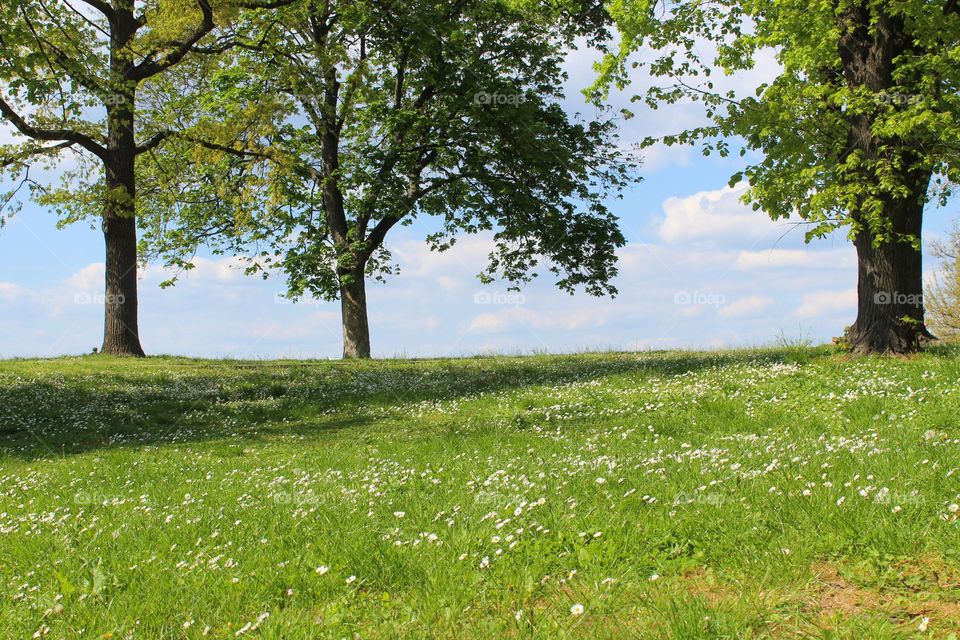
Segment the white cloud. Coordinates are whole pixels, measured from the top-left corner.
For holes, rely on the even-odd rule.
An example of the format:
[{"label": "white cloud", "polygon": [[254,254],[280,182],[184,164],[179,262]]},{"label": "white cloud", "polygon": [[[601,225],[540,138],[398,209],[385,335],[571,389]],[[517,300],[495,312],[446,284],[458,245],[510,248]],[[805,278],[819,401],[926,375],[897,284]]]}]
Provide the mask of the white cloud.
[{"label": "white cloud", "polygon": [[855,310],[857,289],[848,289],[837,291],[818,291],[803,295],[802,302],[795,312],[796,316],[800,318],[815,318],[830,314],[835,314],[839,312],[849,312]]},{"label": "white cloud", "polygon": [[469,332],[495,332],[507,326],[507,317],[503,314],[487,313],[483,313],[472,319],[468,328]]},{"label": "white cloud", "polygon": [[457,278],[449,276],[438,276],[436,280],[440,287],[447,291],[453,291],[461,287],[461,282]]},{"label": "white cloud", "polygon": [[340,313],[329,311],[318,311],[304,318],[288,319],[281,321],[255,322],[250,324],[246,331],[248,336],[261,340],[293,340],[306,338],[320,334],[338,333],[340,329]]},{"label": "white cloud", "polygon": [[0,302],[8,303],[16,301],[27,293],[27,290],[20,286],[14,283],[4,282],[0,282]]},{"label": "white cloud", "polygon": [[69,289],[76,293],[98,293],[103,290],[105,277],[105,265],[101,262],[88,264],[66,279],[64,285]]},{"label": "white cloud", "polygon": [[848,248],[828,250],[815,250],[811,248],[804,249],[775,249],[759,251],[746,250],[741,252],[737,258],[736,267],[741,270],[780,269],[828,269],[852,267],[857,263],[854,248]]},{"label": "white cloud", "polygon": [[675,338],[656,338],[652,339],[642,339],[629,341],[622,347],[628,351],[642,351],[655,350],[674,349],[681,346]]},{"label": "white cloud", "polygon": [[491,234],[484,233],[459,238],[452,248],[442,252],[431,251],[429,244],[421,239],[404,239],[394,242],[388,240],[389,248],[394,258],[401,266],[401,278],[446,278],[449,286],[451,274],[467,272],[477,274],[485,267],[488,255],[494,246]]},{"label": "white cloud", "polygon": [[524,327],[536,330],[560,330],[572,332],[587,327],[599,327],[604,325],[610,310],[603,308],[580,308],[572,310],[556,310],[538,311],[531,309],[515,307],[496,312],[489,312],[478,315],[470,321],[467,332],[489,333]]},{"label": "white cloud", "polygon": [[764,239],[775,241],[776,237],[784,231],[782,223],[773,222],[761,212],[754,211],[739,201],[746,187],[732,188],[726,187],[717,190],[703,191],[684,197],[671,197],[663,203],[665,216],[658,229],[658,236],[668,244],[700,242],[709,242],[719,245],[752,245]]},{"label": "white cloud", "polygon": [[741,317],[753,315],[761,311],[774,304],[774,299],[770,297],[755,295],[739,299],[721,308],[717,313],[723,317]]}]

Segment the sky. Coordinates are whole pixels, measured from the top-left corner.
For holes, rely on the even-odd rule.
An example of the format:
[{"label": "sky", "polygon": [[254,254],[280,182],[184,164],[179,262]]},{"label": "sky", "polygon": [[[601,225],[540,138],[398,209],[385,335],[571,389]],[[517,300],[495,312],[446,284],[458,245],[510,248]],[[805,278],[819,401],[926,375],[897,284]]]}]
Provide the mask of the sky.
[{"label": "sky", "polygon": [[[513,293],[504,282],[483,286],[475,276],[483,270],[491,244],[490,235],[464,236],[448,253],[431,252],[424,240],[430,222],[395,228],[386,242],[401,270],[384,284],[369,283],[368,295],[373,357],[422,357],[576,351],[724,348],[770,345],[780,341],[826,343],[855,320],[856,254],[844,233],[805,245],[802,231],[785,222],[774,222],[739,202],[740,191],[726,187],[730,176],[744,166],[743,158],[702,157],[695,148],[653,148],[645,151],[641,182],[610,204],[629,243],[619,251],[618,295],[613,299],[563,293],[545,276]],[[140,337],[146,353],[222,358],[338,358],[342,350],[338,302],[310,300],[293,303],[283,297],[283,280],[245,276],[237,258],[200,254],[193,269],[171,290],[157,286],[171,275],[158,265],[149,265],[140,274]],[[43,357],[87,353],[102,342],[104,265],[102,233],[84,222],[58,230],[54,213],[28,201],[0,232],[0,357]],[[626,144],[703,121],[697,105],[678,105],[655,111],[629,104],[629,99],[645,82],[639,75],[632,90],[611,96],[613,106],[630,106],[637,116],[621,125],[621,141]],[[593,54],[574,50],[568,59],[567,110],[594,116],[578,91],[593,80]],[[929,208],[924,226],[925,242],[943,235],[959,215],[955,204],[943,209]],[[775,60],[766,57],[750,75],[728,79],[728,87],[745,92],[777,72]],[[0,123],[0,142],[11,138]],[[936,266],[927,255],[926,270]]]}]

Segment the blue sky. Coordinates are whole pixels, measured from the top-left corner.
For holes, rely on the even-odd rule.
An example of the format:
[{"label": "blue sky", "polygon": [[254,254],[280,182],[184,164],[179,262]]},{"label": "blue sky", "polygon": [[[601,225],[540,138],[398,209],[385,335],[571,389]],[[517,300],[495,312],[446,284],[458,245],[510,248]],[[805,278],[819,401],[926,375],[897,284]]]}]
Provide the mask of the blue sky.
[{"label": "blue sky", "polygon": [[[780,336],[826,342],[855,319],[855,253],[843,234],[806,246],[801,232],[738,204],[738,193],[726,188],[728,177],[742,167],[741,158],[703,158],[692,148],[653,149],[646,153],[641,182],[612,205],[629,242],[620,253],[619,295],[614,299],[560,293],[549,278],[541,278],[517,293],[508,292],[505,284],[481,285],[477,279],[490,247],[488,236],[464,237],[449,253],[431,253],[423,241],[429,222],[397,228],[386,241],[401,269],[386,285],[371,284],[368,291],[373,350],[375,357],[410,357],[598,349],[715,348],[770,344]],[[171,290],[157,287],[169,275],[153,264],[140,274],[141,339],[147,353],[218,357],[338,357],[341,350],[339,303],[308,301],[293,304],[277,295],[285,291],[282,280],[245,277],[236,259],[200,255],[194,270]],[[103,241],[99,231],[81,223],[57,230],[54,214],[28,202],[0,234],[0,357],[88,353],[102,338]],[[625,144],[697,123],[702,116],[697,105],[679,105],[658,111],[635,109],[637,115],[621,128]],[[592,55],[573,51],[569,61],[568,109],[593,114],[576,91],[591,81]],[[955,206],[929,210],[924,229],[926,241],[944,234],[958,214]],[[728,80],[732,88],[747,91],[777,70],[769,58],[750,76]],[[616,105],[627,105],[629,93],[612,97]],[[0,124],[0,140],[11,139]]]}]

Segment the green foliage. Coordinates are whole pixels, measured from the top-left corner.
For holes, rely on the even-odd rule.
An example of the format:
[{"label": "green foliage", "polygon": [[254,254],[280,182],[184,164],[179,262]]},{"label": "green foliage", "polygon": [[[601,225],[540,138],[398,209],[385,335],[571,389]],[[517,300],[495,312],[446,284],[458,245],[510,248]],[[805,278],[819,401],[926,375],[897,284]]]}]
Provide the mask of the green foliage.
[{"label": "green foliage", "polygon": [[[756,150],[763,155],[731,179],[731,185],[745,180],[750,186],[743,198],[775,219],[796,215],[808,225],[808,237],[823,236],[843,226],[869,230],[875,244],[896,240],[919,246],[919,238],[897,229],[887,207],[891,201],[915,199],[946,203],[960,177],[960,16],[954,1],[844,0],[837,1],[775,0],[706,2],[691,0],[663,4],[652,0],[613,0],[608,7],[622,34],[619,51],[605,57],[594,94],[599,100],[610,86],[626,87],[629,70],[643,67],[659,82],[636,98],[655,108],[689,99],[703,104],[712,123],[661,138],[666,144],[702,144],[704,153],[730,154],[730,138],[742,142],[741,156]],[[715,71],[730,75],[752,70],[760,55],[775,56],[781,71],[771,83],[757,86],[752,96],[719,90]],[[859,55],[874,51],[862,67]],[[926,181],[932,174],[934,180],[928,192]]]},{"label": "green foliage", "polygon": [[[14,178],[14,192],[7,193],[3,201],[14,212],[19,204],[18,193],[25,185],[38,202],[59,212],[62,224],[102,216],[105,202],[116,203],[119,211],[132,210],[134,195],[123,190],[106,190],[104,168],[122,162],[121,154],[140,155],[148,152],[177,129],[162,89],[171,85],[165,75],[178,72],[178,64],[196,71],[201,63],[194,57],[212,38],[215,23],[228,24],[243,3],[238,1],[176,0],[117,0],[111,3],[98,0],[3,0],[0,4],[0,18],[4,26],[0,47],[0,113],[15,142],[0,145],[0,170],[6,178]],[[69,163],[56,184],[38,183],[30,173],[33,166],[54,166],[64,159]],[[118,132],[127,129],[127,118],[134,118],[136,136],[124,149]]]},{"label": "green foliage", "polygon": [[[570,290],[581,285],[594,294],[611,291],[616,249],[625,242],[605,203],[634,178],[635,160],[617,147],[612,121],[572,122],[559,106],[563,49],[588,27],[569,19],[576,6],[538,13],[492,0],[446,1],[432,3],[300,2],[275,12],[244,13],[233,36],[242,44],[223,57],[200,91],[206,98],[177,105],[180,120],[192,122],[191,136],[207,141],[205,148],[168,146],[154,160],[174,170],[152,173],[169,201],[142,213],[149,224],[143,248],[169,262],[187,266],[191,254],[203,243],[218,251],[250,255],[252,272],[274,267],[286,272],[291,293],[337,298],[342,284],[360,273],[379,279],[394,271],[383,240],[392,228],[426,216],[438,222],[427,240],[436,251],[451,248],[460,233],[493,232],[497,243],[485,276],[524,282],[541,266],[557,275],[559,287]],[[577,14],[599,20],[595,8]]]}]

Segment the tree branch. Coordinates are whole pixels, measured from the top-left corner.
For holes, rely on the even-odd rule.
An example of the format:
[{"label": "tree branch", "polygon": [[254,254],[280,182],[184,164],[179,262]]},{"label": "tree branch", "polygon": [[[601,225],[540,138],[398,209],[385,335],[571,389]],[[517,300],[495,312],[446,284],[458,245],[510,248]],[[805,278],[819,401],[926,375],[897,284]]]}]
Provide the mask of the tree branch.
[{"label": "tree branch", "polygon": [[374,251],[382,245],[386,236],[390,229],[400,221],[402,217],[386,217],[381,219],[371,231],[366,240],[366,250],[365,252],[367,256],[372,255]]},{"label": "tree branch", "polygon": [[106,149],[89,136],[70,129],[42,129],[31,126],[2,98],[0,98],[0,114],[7,120],[22,134],[35,140],[48,141],[68,141],[82,147],[106,162],[108,155]]},{"label": "tree branch", "polygon": [[239,7],[246,9],[276,9],[291,5],[299,0],[266,0],[262,1],[250,1],[241,3]]},{"label": "tree branch", "polygon": [[106,17],[108,20],[113,21],[116,17],[116,12],[110,4],[102,0],[79,0],[84,3],[94,8]]},{"label": "tree branch", "polygon": [[156,75],[179,63],[195,44],[214,29],[213,13],[209,0],[197,0],[197,5],[201,10],[203,17],[201,24],[184,40],[170,42],[171,46],[175,47],[173,51],[165,55],[162,60],[156,61],[152,59],[159,51],[150,52],[140,64],[133,67],[128,74],[130,80],[141,81]]},{"label": "tree branch", "polygon": [[66,141],[47,147],[41,146],[27,149],[17,154],[4,158],[0,156],[0,168],[4,168],[18,163],[28,158],[39,155],[51,155],[74,145],[74,142]]},{"label": "tree branch", "polygon": [[150,151],[158,146],[163,142],[175,134],[171,131],[161,131],[156,134],[135,148],[135,155],[139,155],[146,152]]}]

